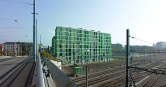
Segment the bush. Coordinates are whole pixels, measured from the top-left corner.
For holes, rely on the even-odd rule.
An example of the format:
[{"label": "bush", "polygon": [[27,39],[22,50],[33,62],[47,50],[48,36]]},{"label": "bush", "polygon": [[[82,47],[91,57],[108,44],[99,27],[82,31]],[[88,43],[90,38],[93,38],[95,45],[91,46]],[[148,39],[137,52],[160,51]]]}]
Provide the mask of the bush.
[{"label": "bush", "polygon": [[52,54],[45,52],[47,51],[42,51],[41,56],[43,57],[47,57],[49,59],[60,62],[62,60],[57,59],[51,55]]},{"label": "bush", "polygon": [[44,51],[42,51],[41,55],[42,57],[46,57],[46,52]]},{"label": "bush", "polygon": [[11,56],[15,56],[14,52],[12,52],[8,55]]}]

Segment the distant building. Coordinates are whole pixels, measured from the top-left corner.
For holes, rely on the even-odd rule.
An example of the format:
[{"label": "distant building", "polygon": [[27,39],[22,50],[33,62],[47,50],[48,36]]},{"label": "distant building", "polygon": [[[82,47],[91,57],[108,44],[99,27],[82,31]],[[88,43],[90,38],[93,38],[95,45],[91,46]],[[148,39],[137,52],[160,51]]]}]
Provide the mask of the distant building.
[{"label": "distant building", "polygon": [[111,45],[112,51],[124,51],[125,49],[122,44],[116,43],[118,44],[113,44]]},{"label": "distant building", "polygon": [[55,36],[53,36],[52,41],[52,52],[51,50],[52,54],[53,55],[55,56]]},{"label": "distant building", "polygon": [[0,44],[0,50],[2,53],[3,49],[3,44]]},{"label": "distant building", "polygon": [[0,57],[3,53],[3,44],[0,44]]},{"label": "distant building", "polygon": [[122,44],[116,43],[118,44],[111,44],[111,48],[112,56],[120,56],[125,55],[125,49]]},{"label": "distant building", "polygon": [[155,46],[156,49],[166,49],[166,42],[157,42]]},{"label": "distant building", "polygon": [[16,47],[15,46],[15,42],[5,42],[4,44],[3,42],[3,47],[4,55],[6,55],[6,56],[10,54],[12,52],[14,52],[15,54],[15,49],[16,49],[16,55],[23,55],[27,54],[28,55],[32,55],[33,53],[32,54],[33,50],[32,52],[33,48],[33,43],[29,42],[16,42]]},{"label": "distant building", "polygon": [[145,52],[149,52],[153,50],[153,47],[151,46],[146,46],[134,45],[130,45],[130,52],[138,52],[136,53]]},{"label": "distant building", "polygon": [[56,56],[56,57],[66,61],[71,64],[75,63],[74,62],[74,58],[76,63],[86,63],[88,59],[88,62],[105,61],[110,58],[111,58],[111,36],[109,33],[105,33],[98,31],[82,29],[83,28],[79,28],[63,27],[56,27],[55,34],[55,35],[52,39],[52,54]]}]

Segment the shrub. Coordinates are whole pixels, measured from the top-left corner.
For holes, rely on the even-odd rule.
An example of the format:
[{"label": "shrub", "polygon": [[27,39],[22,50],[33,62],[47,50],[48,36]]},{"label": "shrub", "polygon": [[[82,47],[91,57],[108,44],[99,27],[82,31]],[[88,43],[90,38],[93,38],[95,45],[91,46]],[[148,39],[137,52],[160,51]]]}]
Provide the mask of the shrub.
[{"label": "shrub", "polygon": [[8,55],[11,56],[15,56],[14,52],[12,52]]}]

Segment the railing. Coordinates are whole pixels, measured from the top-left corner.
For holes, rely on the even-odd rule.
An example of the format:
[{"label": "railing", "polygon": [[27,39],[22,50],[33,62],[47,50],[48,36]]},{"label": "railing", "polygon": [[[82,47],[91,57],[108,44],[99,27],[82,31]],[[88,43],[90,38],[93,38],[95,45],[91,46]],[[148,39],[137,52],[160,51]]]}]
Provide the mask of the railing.
[{"label": "railing", "polygon": [[[37,80],[37,87],[79,87],[68,77],[54,64],[49,60],[51,59],[45,58],[41,58],[39,54],[38,59],[38,65]],[[51,71],[51,76],[50,74]]]},{"label": "railing", "polygon": [[45,63],[43,59],[42,60],[39,53],[38,58],[38,65],[37,78],[37,87],[55,87],[54,82],[53,84],[52,78],[49,73],[49,71],[47,67],[46,65],[45,67]]}]

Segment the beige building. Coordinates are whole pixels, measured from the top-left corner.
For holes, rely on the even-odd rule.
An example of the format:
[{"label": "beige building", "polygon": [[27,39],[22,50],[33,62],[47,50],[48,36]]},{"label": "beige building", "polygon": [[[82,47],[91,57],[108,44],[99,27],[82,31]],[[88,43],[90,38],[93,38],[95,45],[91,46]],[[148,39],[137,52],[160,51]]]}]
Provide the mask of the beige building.
[{"label": "beige building", "polygon": [[[26,55],[32,55],[33,53],[33,43],[29,42],[16,42],[16,43],[15,45],[15,42],[5,42],[4,44],[3,42],[3,47],[4,55],[6,55],[6,56],[13,52],[17,55],[21,55],[19,56]],[[16,45],[16,47],[14,46]],[[16,48],[16,52],[15,51]]]}]

